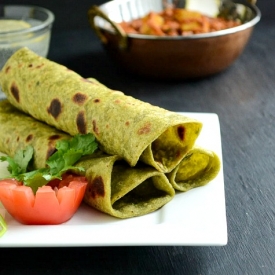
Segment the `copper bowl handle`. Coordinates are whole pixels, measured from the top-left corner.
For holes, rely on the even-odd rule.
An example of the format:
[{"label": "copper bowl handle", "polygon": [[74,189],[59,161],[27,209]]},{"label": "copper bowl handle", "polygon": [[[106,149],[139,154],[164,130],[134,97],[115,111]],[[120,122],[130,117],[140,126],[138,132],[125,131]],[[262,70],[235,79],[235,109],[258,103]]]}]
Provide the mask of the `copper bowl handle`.
[{"label": "copper bowl handle", "polygon": [[128,45],[128,41],[126,33],[123,30],[119,25],[111,20],[110,19],[100,8],[96,6],[92,6],[88,11],[88,17],[91,27],[96,33],[100,39],[103,44],[107,44],[108,43],[108,39],[107,38],[102,32],[99,27],[95,24],[95,17],[99,16],[111,24],[111,25],[114,29],[118,38],[118,43],[120,48],[124,50],[125,49],[127,49]]}]

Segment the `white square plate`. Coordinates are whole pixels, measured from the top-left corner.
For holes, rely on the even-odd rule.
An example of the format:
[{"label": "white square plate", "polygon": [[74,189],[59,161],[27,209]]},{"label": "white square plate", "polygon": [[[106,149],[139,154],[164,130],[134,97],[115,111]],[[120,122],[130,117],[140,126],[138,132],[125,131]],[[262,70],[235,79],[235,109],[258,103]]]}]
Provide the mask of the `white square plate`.
[{"label": "white square plate", "polygon": [[[5,218],[8,226],[8,230],[0,240],[0,247],[42,247],[87,246],[148,246],[152,245],[165,246],[175,245],[188,246],[201,246],[216,245],[218,246],[227,244],[227,228],[224,189],[223,167],[221,164],[221,169],[217,177],[206,186],[197,188],[184,193],[177,193],[173,200],[157,211],[153,213],[139,217],[129,219],[121,220],[99,212],[83,204],[71,220],[60,225],[38,226],[23,225],[14,220],[8,213],[5,213]],[[204,126],[196,144],[208,149],[216,152],[222,163],[222,154],[220,128],[218,116],[212,113],[180,113],[200,120]],[[0,162],[0,177],[3,177],[6,170],[6,163]],[[0,204],[0,212],[5,210]]]}]

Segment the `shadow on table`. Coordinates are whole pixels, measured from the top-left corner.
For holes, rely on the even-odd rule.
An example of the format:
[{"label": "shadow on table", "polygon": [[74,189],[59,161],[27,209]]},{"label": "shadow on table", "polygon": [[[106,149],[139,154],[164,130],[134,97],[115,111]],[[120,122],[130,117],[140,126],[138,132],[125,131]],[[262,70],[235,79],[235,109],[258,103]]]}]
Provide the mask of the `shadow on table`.
[{"label": "shadow on table", "polygon": [[[4,266],[3,275],[14,274],[14,268],[21,271],[15,274],[57,274],[61,275],[80,274],[95,274],[106,275],[104,274],[119,275],[125,274],[130,275],[138,275],[142,274],[159,275],[177,274],[182,275],[186,274],[191,275],[206,274],[207,266],[209,263],[204,262],[206,259],[202,249],[210,249],[208,248],[184,247],[95,247],[91,248],[85,247],[80,248],[39,248],[3,249],[3,260]],[[13,258],[12,262],[9,257]]]}]

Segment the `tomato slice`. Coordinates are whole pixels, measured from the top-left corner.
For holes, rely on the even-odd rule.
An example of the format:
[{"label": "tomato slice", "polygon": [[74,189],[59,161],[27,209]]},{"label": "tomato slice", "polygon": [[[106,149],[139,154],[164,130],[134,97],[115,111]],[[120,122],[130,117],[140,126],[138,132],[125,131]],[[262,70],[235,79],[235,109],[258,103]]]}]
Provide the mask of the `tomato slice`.
[{"label": "tomato slice", "polygon": [[31,188],[23,185],[14,180],[0,180],[0,200],[8,212],[18,221],[24,224],[34,225],[59,224],[67,221],[75,214],[84,196],[87,184],[86,178],[82,176],[70,175],[65,175],[61,181],[55,181],[53,189],[51,184],[39,188],[34,196],[33,192]]}]

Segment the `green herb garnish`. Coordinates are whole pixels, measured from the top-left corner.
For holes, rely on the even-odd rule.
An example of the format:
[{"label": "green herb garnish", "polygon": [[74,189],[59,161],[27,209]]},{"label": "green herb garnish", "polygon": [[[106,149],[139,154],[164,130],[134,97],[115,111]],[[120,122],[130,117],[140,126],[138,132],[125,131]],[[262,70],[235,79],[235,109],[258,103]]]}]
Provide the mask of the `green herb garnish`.
[{"label": "green herb garnish", "polygon": [[61,179],[63,174],[67,171],[70,170],[74,172],[81,172],[85,169],[81,167],[75,167],[74,164],[83,156],[92,154],[98,147],[97,141],[93,135],[91,133],[83,135],[78,134],[69,140],[61,140],[57,142],[56,147],[57,151],[46,161],[47,167],[28,172],[28,168],[29,164],[33,157],[34,151],[33,147],[29,145],[23,150],[18,151],[13,158],[6,156],[1,156],[0,161],[7,161],[9,164],[7,168],[11,174],[10,178],[14,178],[27,186],[31,187],[35,194],[38,188],[39,187],[43,186],[53,179]]}]

